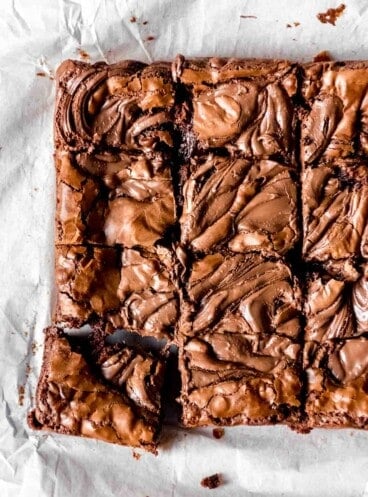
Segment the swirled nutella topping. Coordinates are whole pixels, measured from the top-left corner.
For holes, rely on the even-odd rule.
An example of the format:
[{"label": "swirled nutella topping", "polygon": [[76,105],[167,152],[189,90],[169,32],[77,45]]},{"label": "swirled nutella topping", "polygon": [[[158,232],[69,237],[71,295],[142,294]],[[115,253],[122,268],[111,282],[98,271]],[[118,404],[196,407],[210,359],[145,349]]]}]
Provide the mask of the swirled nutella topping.
[{"label": "swirled nutella topping", "polygon": [[300,380],[298,376],[299,368],[297,364],[301,347],[286,336],[241,334],[233,332],[225,333],[210,333],[189,339],[182,349],[181,364],[184,369],[182,388],[183,420],[186,425],[203,425],[216,423],[227,424],[236,424],[240,423],[259,424],[281,421],[300,406]]},{"label": "swirled nutella topping", "polygon": [[310,109],[302,123],[301,155],[304,163],[309,164],[319,160],[331,161],[335,159],[366,154],[368,150],[368,132],[366,115],[368,111],[368,67],[366,63],[360,62],[343,63],[339,62],[326,62],[306,65],[303,86],[303,95]]},{"label": "swirled nutella topping", "polygon": [[146,250],[142,248],[126,249],[122,252],[121,277],[117,293],[120,301],[119,312],[109,317],[115,326],[139,332],[144,335],[154,336],[160,338],[171,336],[179,314],[177,287],[175,280],[175,272],[173,255],[169,250],[162,247]]},{"label": "swirled nutella topping", "polygon": [[298,238],[297,215],[297,189],[289,169],[269,160],[262,160],[256,163],[242,158],[223,157],[210,154],[203,159],[194,159],[190,167],[191,173],[183,188],[184,205],[181,219],[181,242],[188,245],[194,250],[208,252],[220,246],[226,246],[235,252],[247,252],[259,250],[269,253],[285,253],[294,246]]},{"label": "swirled nutella topping", "polygon": [[188,294],[192,307],[190,323],[185,317],[182,324],[182,333],[189,335],[197,335],[205,332],[209,329],[217,333],[237,332],[251,334],[275,334],[284,335],[294,339],[298,336],[300,329],[299,319],[300,307],[300,292],[287,265],[280,261],[268,260],[257,254],[247,255],[236,254],[229,256],[219,254],[209,255],[194,263],[187,287]]},{"label": "swirled nutella topping", "polygon": [[141,154],[84,153],[76,154],[61,152],[56,155],[57,175],[57,196],[58,202],[56,211],[57,233],[57,244],[68,244],[103,243],[107,245],[123,244],[128,247],[136,245],[151,246],[158,240],[164,237],[165,233],[175,222],[175,207],[172,182],[168,159],[161,154],[157,154],[151,158]]},{"label": "swirled nutella topping", "polygon": [[293,156],[293,110],[290,99],[297,92],[297,81],[294,67],[286,61],[260,61],[212,58],[187,61],[181,56],[173,63],[173,77],[188,86],[192,92],[192,104],[193,108],[192,129],[199,148],[208,148],[225,146],[239,150],[247,156],[267,158],[277,155],[291,160]]},{"label": "swirled nutella topping", "polygon": [[306,370],[308,377],[308,395],[305,409],[309,419],[310,426],[345,426],[365,428],[368,417],[368,396],[367,392],[368,372],[368,340],[362,337],[343,340],[328,341],[319,346],[310,342],[307,348],[306,361]]},{"label": "swirled nutella topping", "polygon": [[119,305],[119,299],[117,293],[120,280],[120,275],[118,257],[118,252],[112,248],[106,248],[75,246],[58,246],[56,250],[56,280],[58,288],[56,315],[56,322],[70,322],[78,324],[82,324],[92,317],[106,318],[108,312],[117,309]]},{"label": "swirled nutella topping", "polygon": [[58,147],[81,148],[90,148],[95,145],[100,144],[121,148],[138,148],[149,150],[164,146],[173,147],[171,110],[174,103],[174,92],[169,64],[157,62],[148,66],[140,62],[126,61],[111,65],[100,63],[92,65],[76,61],[66,60],[57,70],[57,99],[55,115],[55,136]]},{"label": "swirled nutella topping", "polygon": [[[46,337],[42,370],[37,390],[36,401],[36,409],[29,415],[29,422],[32,428],[53,431],[60,433],[94,438],[108,442],[124,445],[140,446],[151,450],[155,449],[159,425],[158,413],[153,413],[147,408],[143,413],[141,406],[138,402],[139,389],[135,389],[135,395],[133,400],[121,393],[115,388],[100,380],[91,369],[81,353],[73,349],[66,335],[54,328],[46,330]],[[142,373],[136,368],[129,373],[126,381],[132,383],[134,389],[134,381]],[[152,375],[158,374],[156,370]]]},{"label": "swirled nutella topping", "polygon": [[[307,169],[302,178],[303,192],[303,216],[304,232],[303,249],[304,257],[309,261],[329,262],[334,261],[357,257],[361,255],[362,247],[366,247],[366,230],[368,215],[368,170],[366,166],[344,167],[322,165],[314,169]],[[350,275],[343,275],[348,279],[356,279],[356,272]]]}]

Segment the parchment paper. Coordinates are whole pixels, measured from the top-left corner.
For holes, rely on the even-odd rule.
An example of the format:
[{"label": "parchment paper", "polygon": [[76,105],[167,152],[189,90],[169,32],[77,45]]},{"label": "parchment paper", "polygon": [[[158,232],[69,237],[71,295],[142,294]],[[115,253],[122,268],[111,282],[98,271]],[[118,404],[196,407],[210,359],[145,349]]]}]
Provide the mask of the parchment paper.
[{"label": "parchment paper", "polygon": [[[316,14],[338,5],[339,0],[318,1],[278,0],[175,0],[110,0],[0,0],[0,497],[36,497],[119,496],[123,497],[200,496],[212,492],[217,496],[368,497],[368,433],[350,430],[316,430],[309,435],[298,435],[283,427],[225,429],[224,439],[214,440],[211,429],[186,431],[171,427],[164,429],[164,446],[157,457],[144,453],[139,460],[132,457],[132,450],[91,440],[34,434],[26,427],[26,414],[31,405],[41,361],[42,329],[50,323],[53,294],[53,223],[55,198],[52,134],[52,118],[54,91],[52,76],[57,65],[67,57],[113,62],[126,57],[147,61],[173,58],[177,52],[190,56],[204,55],[282,57],[309,61],[318,51],[327,50],[338,59],[368,59],[368,1],[345,0],[346,10],[334,26],[317,21]],[[223,473],[225,485],[211,491],[200,487],[200,479],[216,472]]]}]

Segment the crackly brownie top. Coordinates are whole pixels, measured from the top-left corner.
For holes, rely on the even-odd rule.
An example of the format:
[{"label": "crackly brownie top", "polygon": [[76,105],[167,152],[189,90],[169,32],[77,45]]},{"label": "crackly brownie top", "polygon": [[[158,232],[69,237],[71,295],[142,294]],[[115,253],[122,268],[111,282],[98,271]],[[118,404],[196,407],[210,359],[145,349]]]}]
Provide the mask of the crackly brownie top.
[{"label": "crackly brownie top", "polygon": [[125,61],[110,65],[104,63],[90,64],[66,59],[57,70],[57,90],[55,120],[55,137],[57,145],[63,148],[90,148],[98,144],[121,148],[139,148],[147,150],[173,146],[171,109],[174,103],[174,92],[169,64],[159,62],[148,65],[133,61]]},{"label": "crackly brownie top", "polygon": [[256,250],[269,254],[276,253],[283,254],[292,248],[297,241],[299,232],[297,222],[297,183],[292,171],[271,160],[252,161],[241,157],[218,156],[212,153],[200,158],[193,158],[188,168],[188,178],[184,181],[183,190],[184,205],[180,220],[181,228],[181,241],[195,251],[207,252],[225,245],[234,252],[248,252]]},{"label": "crackly brownie top", "polygon": [[245,155],[267,158],[278,155],[291,162],[293,158],[293,111],[291,99],[297,92],[297,80],[295,72],[295,66],[286,61],[272,61],[212,58],[187,60],[179,55],[173,63],[173,77],[188,87],[192,94],[191,128],[199,149],[225,146],[231,149],[241,150]]},{"label": "crackly brownie top", "polygon": [[187,286],[188,303],[191,308],[191,318],[188,322],[187,315],[183,321],[183,330],[185,334],[198,336],[209,331],[219,333],[225,333],[229,330],[253,334],[281,334],[294,339],[298,337],[300,330],[299,316],[301,303],[300,298],[300,290],[288,266],[280,260],[269,260],[257,254],[241,254],[229,255],[218,253],[212,255],[208,255],[194,263]]},{"label": "crackly brownie top", "polygon": [[[303,194],[303,212],[304,230],[303,253],[306,260],[325,261],[329,263],[339,260],[362,256],[366,257],[368,253],[367,247],[368,193],[368,169],[366,165],[356,161],[352,164],[347,161],[333,165],[320,165],[315,168],[308,168],[302,176]],[[356,270],[345,271],[344,277],[348,279],[356,279]]]},{"label": "crackly brownie top", "polygon": [[146,380],[150,382],[157,380],[159,387],[162,373],[161,364],[149,357],[143,357],[141,353],[136,354],[131,350],[109,356],[109,350],[105,350],[105,355],[93,370],[81,352],[73,347],[68,337],[58,328],[48,328],[46,332],[43,366],[36,396],[36,408],[31,414],[29,419],[33,428],[52,430],[62,433],[85,436],[115,443],[154,448],[159,426],[157,406],[152,403],[145,384]]},{"label": "crackly brownie top", "polygon": [[367,154],[368,150],[368,132],[366,115],[368,111],[368,66],[366,62],[321,62],[304,66],[304,73],[302,93],[308,107],[302,126],[301,154],[302,160],[305,164],[310,164],[320,160],[331,161],[338,158]]}]

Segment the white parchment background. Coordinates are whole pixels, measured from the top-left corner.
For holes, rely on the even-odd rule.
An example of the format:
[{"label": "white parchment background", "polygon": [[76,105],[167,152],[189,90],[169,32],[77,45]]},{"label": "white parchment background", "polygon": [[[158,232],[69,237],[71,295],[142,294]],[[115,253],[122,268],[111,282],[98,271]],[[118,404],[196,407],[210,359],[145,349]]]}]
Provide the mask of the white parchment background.
[{"label": "white parchment background", "polygon": [[[51,76],[59,62],[68,57],[78,58],[80,47],[95,61],[102,59],[111,62],[124,58],[135,58],[145,61],[173,58],[178,52],[188,55],[287,57],[292,59],[309,60],[319,51],[327,49],[337,59],[368,59],[368,1],[345,0],[346,10],[335,26],[321,24],[316,17],[316,13],[338,5],[338,0],[319,1],[283,0],[160,0],[85,0],[0,0],[0,497],[74,497],[86,495],[90,497],[119,496],[123,497],[200,496],[209,493],[198,484],[202,478],[215,472],[223,473],[226,484],[212,492],[217,496],[368,497],[368,434],[351,430],[317,431],[305,436],[298,435],[283,427],[227,429],[223,440],[215,440],[210,429],[187,432],[173,428],[166,429],[164,436],[166,442],[157,457],[144,453],[139,461],[133,458],[131,449],[89,440],[33,434],[26,426],[26,414],[31,404],[41,359],[42,328],[50,323],[53,277],[52,271],[53,259],[54,173],[52,159],[52,112],[54,93],[53,80],[36,75],[41,72]],[[23,406],[17,391],[25,386]],[[137,23],[129,22],[132,16],[136,17]]]}]

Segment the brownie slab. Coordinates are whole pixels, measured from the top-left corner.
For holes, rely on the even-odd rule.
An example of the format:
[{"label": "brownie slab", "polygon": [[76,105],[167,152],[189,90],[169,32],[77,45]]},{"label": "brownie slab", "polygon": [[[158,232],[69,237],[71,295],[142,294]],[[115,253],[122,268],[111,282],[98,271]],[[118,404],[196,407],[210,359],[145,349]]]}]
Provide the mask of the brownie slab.
[{"label": "brownie slab", "polygon": [[307,108],[302,119],[301,130],[301,158],[304,165],[311,164],[319,161],[332,162],[337,158],[357,157],[366,155],[368,151],[367,126],[368,100],[368,67],[367,62],[323,62],[304,65],[302,92]]},{"label": "brownie slab", "polygon": [[174,144],[172,111],[175,98],[170,69],[170,64],[157,62],[150,65],[134,61],[124,61],[110,65],[100,62],[93,65],[78,61],[66,60],[59,67],[56,74],[57,86],[55,117],[55,148],[71,150],[92,149],[97,146],[131,149],[138,148],[145,151],[172,148]]},{"label": "brownie slab", "polygon": [[28,416],[30,428],[98,439],[107,442],[144,448],[154,452],[160,428],[160,392],[163,376],[163,363],[148,354],[144,355],[141,351],[137,352],[130,348],[106,348],[100,352],[98,363],[91,367],[79,347],[75,347],[68,336],[59,329],[54,327],[46,329],[43,363],[36,394],[36,407]]},{"label": "brownie slab", "polygon": [[187,178],[183,183],[183,208],[180,220],[181,230],[181,242],[192,250],[203,252],[215,251],[222,247],[237,252],[259,251],[270,254],[284,254],[295,246],[299,235],[297,209],[297,181],[293,171],[271,160],[257,160],[234,156],[222,156],[211,153],[207,155],[193,158],[188,166]]},{"label": "brownie slab", "polygon": [[68,323],[74,326],[80,326],[88,322],[112,323],[115,328],[122,328],[142,334],[159,338],[171,338],[178,316],[178,301],[174,259],[171,251],[163,247],[148,249],[137,247],[133,249],[122,249],[74,246],[61,246],[56,248],[56,271],[57,295],[56,322]]},{"label": "brownie slab", "polygon": [[58,152],[56,156],[57,180],[56,235],[56,244],[82,244],[92,243],[112,246],[122,244],[128,247],[136,245],[151,246],[157,241],[162,239],[175,222],[175,204],[169,159],[163,153],[149,156],[139,153],[80,153]]},{"label": "brownie slab", "polygon": [[206,149],[225,147],[231,150],[240,150],[244,155],[262,158],[281,157],[288,163],[294,163],[294,136],[295,118],[292,100],[298,89],[296,73],[296,65],[285,61],[273,60],[208,58],[188,60],[178,55],[173,64],[173,78],[186,88],[190,96],[190,103],[187,107],[187,115],[185,119],[181,119],[180,124],[187,124],[195,143],[195,148]]},{"label": "brownie slab", "polygon": [[323,164],[313,168],[307,167],[302,177],[303,219],[304,230],[303,249],[304,260],[324,263],[329,270],[334,274],[342,276],[346,279],[356,279],[358,273],[354,268],[356,259],[367,256],[368,236],[367,224],[368,218],[368,169],[365,163],[343,161],[332,165]]},{"label": "brownie slab", "polygon": [[238,424],[266,424],[297,419],[300,407],[301,371],[300,313],[301,307],[301,297],[300,290],[288,266],[280,260],[269,260],[259,255],[225,254],[216,253],[195,262],[186,287],[187,298],[183,305],[183,311],[178,335],[180,346],[179,365],[182,378],[181,402],[183,407],[183,423],[187,426],[197,426],[211,424],[229,425]]}]

